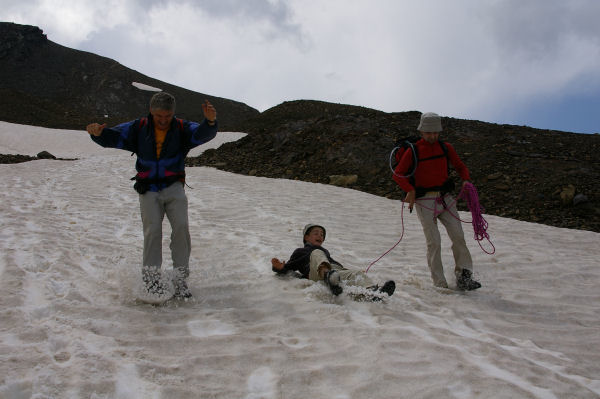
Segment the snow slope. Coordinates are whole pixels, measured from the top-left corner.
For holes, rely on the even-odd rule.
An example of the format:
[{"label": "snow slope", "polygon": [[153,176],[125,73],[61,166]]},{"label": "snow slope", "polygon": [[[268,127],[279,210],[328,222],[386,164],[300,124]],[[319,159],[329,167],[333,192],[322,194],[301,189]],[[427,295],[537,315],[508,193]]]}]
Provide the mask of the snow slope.
[{"label": "snow slope", "polygon": [[[326,246],[335,259],[352,268],[364,268],[396,242],[401,234],[401,203],[368,194],[327,185],[237,175],[208,168],[187,168],[192,247],[191,286],[195,301],[157,307],[136,302],[132,290],[139,282],[142,237],[137,195],[130,186],[135,158],[125,151],[101,149],[83,132],[37,128],[0,122],[0,153],[36,154],[43,149],[61,157],[79,158],[74,161],[43,160],[0,166],[4,184],[0,197],[0,398],[567,398],[600,398],[600,237],[597,233],[562,229],[486,215],[497,253],[487,256],[471,238],[471,225],[464,226],[482,289],[467,293],[433,288],[426,265],[422,232],[415,214],[404,213],[405,237],[397,248],[372,267],[369,273],[376,281],[396,280],[396,294],[384,303],[353,302],[346,294],[334,299],[322,284],[299,279],[275,277],[270,269],[270,257],[288,258],[294,248],[301,245],[301,228],[311,221],[327,226]],[[453,263],[447,237],[443,232],[446,273],[451,284]],[[240,133],[220,133],[210,146],[241,137]],[[168,243],[169,227],[165,220],[164,267],[170,267]]]}]

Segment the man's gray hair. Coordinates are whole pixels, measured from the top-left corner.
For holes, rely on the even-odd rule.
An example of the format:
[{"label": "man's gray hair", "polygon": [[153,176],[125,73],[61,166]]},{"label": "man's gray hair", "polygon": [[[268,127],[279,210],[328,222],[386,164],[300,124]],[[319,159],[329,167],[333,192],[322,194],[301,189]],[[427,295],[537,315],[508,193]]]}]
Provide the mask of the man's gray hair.
[{"label": "man's gray hair", "polygon": [[154,110],[175,111],[175,105],[176,105],[174,96],[166,92],[159,92],[154,94],[150,101],[150,110]]}]

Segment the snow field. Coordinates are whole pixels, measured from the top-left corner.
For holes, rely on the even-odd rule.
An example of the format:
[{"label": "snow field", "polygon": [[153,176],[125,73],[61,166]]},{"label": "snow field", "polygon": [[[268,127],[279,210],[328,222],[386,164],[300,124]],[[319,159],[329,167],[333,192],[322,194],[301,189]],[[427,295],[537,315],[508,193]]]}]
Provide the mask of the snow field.
[{"label": "snow field", "polygon": [[[405,234],[402,244],[372,267],[369,275],[378,282],[393,278],[398,283],[395,295],[382,303],[353,302],[346,294],[334,299],[322,284],[272,274],[270,258],[286,259],[301,242],[302,227],[310,221],[327,227],[325,246],[336,260],[351,268],[364,268],[396,242],[401,234],[401,203],[352,190],[319,184],[237,175],[209,168],[188,168],[188,194],[192,242],[191,289],[196,299],[185,303],[172,302],[159,307],[138,303],[132,290],[139,281],[142,237],[138,198],[129,179],[134,173],[134,158],[124,151],[106,150],[94,144],[84,132],[46,129],[0,123],[0,153],[37,154],[41,149],[77,161],[38,161],[0,166],[4,184],[0,204],[0,398],[190,398],[438,398],[596,398],[600,396],[600,348],[599,234],[556,228],[486,215],[497,252],[487,256],[471,238],[471,226],[463,225],[482,290],[465,293],[432,287],[426,264],[424,239],[416,215],[404,212]],[[451,246],[442,228],[443,258],[449,283],[453,286]],[[164,221],[163,267],[170,268],[169,225]],[[240,133],[221,133],[211,146],[241,137]]]}]

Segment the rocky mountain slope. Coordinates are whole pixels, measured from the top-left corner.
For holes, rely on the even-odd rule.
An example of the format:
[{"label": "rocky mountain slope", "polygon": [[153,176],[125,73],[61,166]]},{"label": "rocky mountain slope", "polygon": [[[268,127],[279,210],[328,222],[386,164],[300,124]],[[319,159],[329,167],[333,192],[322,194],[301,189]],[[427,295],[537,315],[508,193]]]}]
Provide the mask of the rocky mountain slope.
[{"label": "rocky mountain slope", "polygon": [[[236,142],[225,144],[218,149],[207,151],[198,158],[188,160],[190,165],[205,165],[243,174],[300,180],[330,184],[338,184],[377,195],[397,199],[403,198],[403,194],[392,179],[392,173],[389,166],[389,155],[397,139],[415,134],[421,112],[386,113],[366,108],[312,101],[294,101],[281,104],[244,123],[243,130],[251,134]],[[452,143],[469,168],[481,202],[487,213],[555,226],[589,230],[600,232],[600,136],[535,129],[523,126],[502,125],[443,117],[444,131],[441,138]]]},{"label": "rocky mountain slope", "polygon": [[[132,86],[130,82],[138,82],[172,92],[178,100],[178,116],[201,120],[200,103],[207,97],[218,109],[221,130],[249,132],[245,138],[187,160],[189,166],[206,165],[242,174],[299,180],[340,185],[394,199],[402,198],[403,194],[393,181],[389,165],[389,154],[397,139],[416,134],[420,111],[385,113],[367,108],[305,100],[286,102],[262,113],[242,103],[194,92],[161,82],[124,67],[113,60],[64,47],[49,41],[39,28],[0,22],[0,120],[17,123],[58,128],[81,129],[92,120],[105,120],[109,125],[139,117],[141,110],[146,110],[152,93]],[[446,117],[442,120],[445,128],[442,138],[453,144],[469,168],[485,211],[491,214],[555,226],[600,232],[600,136],[535,129],[523,126],[501,125]],[[0,154],[0,163],[21,162],[37,158]]]},{"label": "rocky mountain slope", "polygon": [[145,113],[153,92],[135,87],[131,82],[137,82],[172,93],[177,99],[177,116],[193,120],[202,120],[201,103],[206,99],[212,102],[218,110],[221,129],[229,129],[247,119],[258,114],[257,110],[240,102],[191,91],[149,77],[125,67],[113,60],[90,53],[64,47],[49,40],[39,27],[0,22],[0,120],[17,123],[36,125],[43,119],[45,127],[81,129],[91,121],[105,121],[111,125],[139,117],[141,112]]}]

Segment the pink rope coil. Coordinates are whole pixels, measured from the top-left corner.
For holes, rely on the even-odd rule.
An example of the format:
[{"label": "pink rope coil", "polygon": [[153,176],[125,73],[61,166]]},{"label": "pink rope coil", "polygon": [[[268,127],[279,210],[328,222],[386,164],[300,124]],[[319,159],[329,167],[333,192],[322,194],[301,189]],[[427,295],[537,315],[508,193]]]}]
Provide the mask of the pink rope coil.
[{"label": "pink rope coil", "polygon": [[[482,208],[479,201],[478,193],[474,185],[470,182],[466,182],[458,196],[458,198],[464,199],[472,216],[472,223],[474,234],[474,238],[479,244],[482,250],[486,253],[491,255],[495,253],[495,246],[491,243],[488,232],[487,234],[488,223],[482,215]],[[492,251],[488,252],[481,246],[481,241],[485,239],[488,241],[492,247]]]},{"label": "pink rope coil", "polygon": [[[471,223],[474,231],[474,238],[478,243],[483,252],[489,255],[495,254],[495,247],[491,241],[488,232],[487,234],[488,223],[482,215],[483,209],[480,204],[478,193],[474,185],[467,181],[450,207],[442,207],[441,211],[437,212],[437,204],[442,202],[442,197],[436,198],[436,205],[434,209],[424,208],[434,211],[434,217],[436,217],[456,203],[460,199],[464,199],[471,214],[472,218],[471,222],[461,220],[460,217],[449,212],[452,216],[461,222],[466,223]],[[375,260],[369,264],[365,271],[366,274],[371,267],[396,247],[402,241],[404,234],[404,222],[403,218],[404,202],[403,203],[401,213],[401,217],[402,231],[400,239],[389,249]],[[493,248],[490,253],[480,244],[485,238]],[[432,198],[424,198],[427,199],[434,199]]]}]

